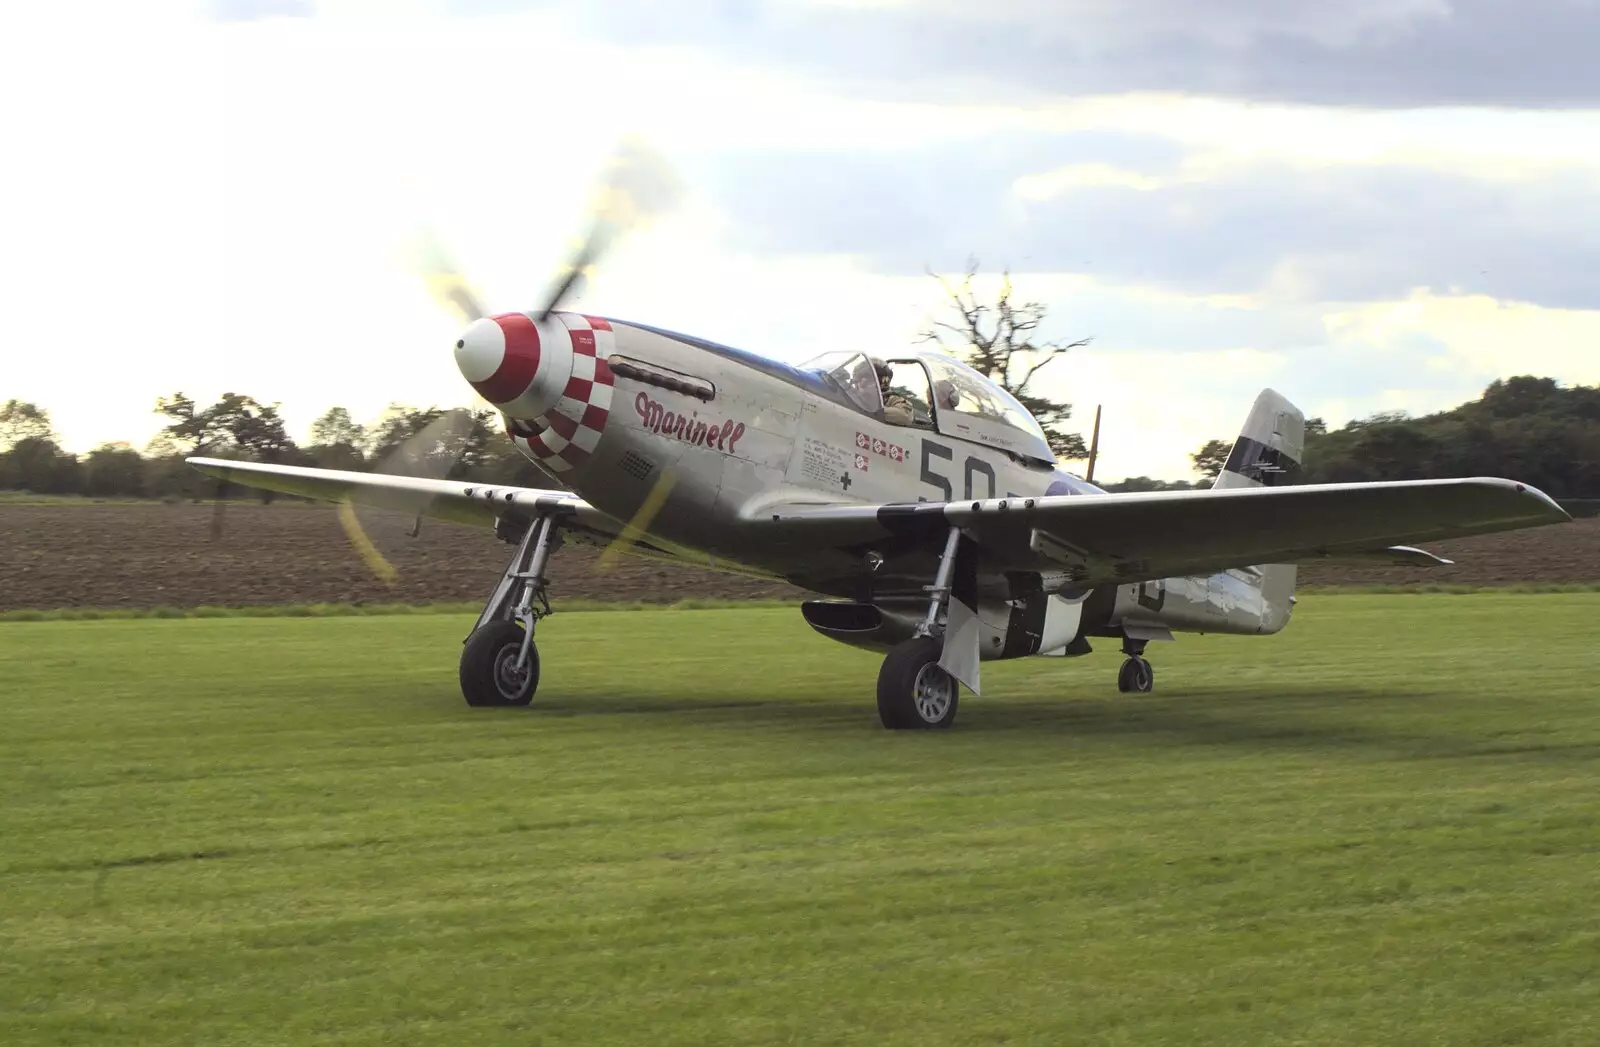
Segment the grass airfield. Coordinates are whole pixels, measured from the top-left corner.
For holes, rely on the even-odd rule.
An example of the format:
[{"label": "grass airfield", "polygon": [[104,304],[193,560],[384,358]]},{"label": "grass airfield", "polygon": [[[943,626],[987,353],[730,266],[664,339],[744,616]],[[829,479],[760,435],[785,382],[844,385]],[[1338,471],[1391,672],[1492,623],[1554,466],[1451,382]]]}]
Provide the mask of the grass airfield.
[{"label": "grass airfield", "polygon": [[468,710],[457,696],[454,661],[471,616],[0,622],[0,1043],[274,1043],[1443,1044],[1593,1044],[1600,1007],[1600,709],[1599,594],[1465,596],[1307,596],[1287,633],[1269,640],[1195,636],[1152,648],[1157,694],[1118,695],[1114,643],[1087,658],[984,665],[985,696],[965,696],[954,732],[893,734],[878,729],[872,699],[877,659],[814,636],[793,609],[557,613],[539,632],[545,677],[532,709]]}]

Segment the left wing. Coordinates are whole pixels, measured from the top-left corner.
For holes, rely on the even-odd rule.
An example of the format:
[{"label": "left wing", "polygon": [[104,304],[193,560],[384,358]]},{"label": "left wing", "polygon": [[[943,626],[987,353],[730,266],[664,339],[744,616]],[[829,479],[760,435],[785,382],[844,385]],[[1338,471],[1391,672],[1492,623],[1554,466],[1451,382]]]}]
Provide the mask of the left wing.
[{"label": "left wing", "polygon": [[1066,568],[1079,584],[1094,585],[1197,575],[1253,565],[1351,558],[1411,563],[1438,559],[1409,547],[1413,543],[1545,525],[1571,520],[1567,513],[1545,494],[1514,481],[1493,478],[1242,488],[1127,494],[1020,497],[957,502],[875,505],[773,506],[749,520],[772,543],[796,547],[875,547],[888,554],[893,548],[933,543],[958,525],[977,543],[984,570]]}]

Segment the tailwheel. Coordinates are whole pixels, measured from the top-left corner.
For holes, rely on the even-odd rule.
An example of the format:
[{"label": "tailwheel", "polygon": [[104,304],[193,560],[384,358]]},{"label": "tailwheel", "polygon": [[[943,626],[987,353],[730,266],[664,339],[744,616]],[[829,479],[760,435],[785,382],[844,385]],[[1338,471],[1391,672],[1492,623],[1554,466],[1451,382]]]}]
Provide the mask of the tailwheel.
[{"label": "tailwheel", "polygon": [[[515,622],[501,619],[490,621],[474,630],[465,643],[460,662],[460,685],[467,704],[476,707],[524,706],[529,705],[538,686],[540,666],[537,648],[522,626]],[[526,641],[527,659],[521,658]]]},{"label": "tailwheel", "polygon": [[1153,691],[1154,675],[1152,665],[1142,657],[1130,656],[1125,660],[1118,676],[1118,690],[1124,693],[1148,693]]},{"label": "tailwheel", "polygon": [[894,730],[913,729],[942,729],[952,726],[957,710],[959,686],[956,680],[938,665],[943,641],[934,637],[918,637],[903,642],[892,648],[885,659],[878,678],[877,702],[880,719],[884,727]]}]

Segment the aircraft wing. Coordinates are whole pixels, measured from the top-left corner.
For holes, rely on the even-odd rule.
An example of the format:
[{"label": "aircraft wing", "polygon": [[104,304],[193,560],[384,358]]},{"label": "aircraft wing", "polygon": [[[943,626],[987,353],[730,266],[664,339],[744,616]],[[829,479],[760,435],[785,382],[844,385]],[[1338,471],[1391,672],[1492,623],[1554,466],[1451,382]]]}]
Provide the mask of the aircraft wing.
[{"label": "aircraft wing", "polygon": [[616,537],[623,525],[569,492],[469,482],[203,458],[188,458],[187,462],[206,474],[248,486],[322,500],[341,501],[478,526],[493,527],[497,516],[511,509],[529,517],[537,511],[553,511],[562,515],[564,528],[582,530],[603,538]]},{"label": "aircraft wing", "polygon": [[1505,478],[1460,479],[1098,495],[1073,495],[934,503],[771,507],[751,523],[768,530],[771,541],[798,546],[879,547],[886,553],[898,546],[936,542],[958,524],[978,543],[985,569],[1067,569],[1082,584],[1116,583],[1204,574],[1253,565],[1344,559],[1414,563],[1438,559],[1409,548],[1410,544],[1564,522],[1571,518],[1549,496]]}]

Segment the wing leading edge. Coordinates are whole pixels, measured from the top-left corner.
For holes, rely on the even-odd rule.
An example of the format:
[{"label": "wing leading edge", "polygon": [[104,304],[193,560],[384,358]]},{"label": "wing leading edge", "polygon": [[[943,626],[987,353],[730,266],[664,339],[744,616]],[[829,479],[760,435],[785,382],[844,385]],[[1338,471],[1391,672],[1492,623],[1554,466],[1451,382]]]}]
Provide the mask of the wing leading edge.
[{"label": "wing leading edge", "polygon": [[1437,559],[1408,547],[1415,543],[1561,523],[1571,519],[1550,497],[1521,483],[1497,478],[1460,479],[1002,499],[937,503],[772,507],[751,522],[782,544],[846,546],[900,540],[928,541],[958,524],[979,542],[987,569],[1067,568],[1081,584],[1102,584],[1201,574],[1253,565],[1343,559],[1424,562]]},{"label": "wing leading edge", "polygon": [[248,486],[321,500],[340,501],[483,527],[494,527],[497,517],[510,511],[530,518],[538,512],[556,513],[567,518],[567,527],[574,525],[602,537],[613,537],[622,531],[622,525],[569,492],[446,480],[203,458],[188,458],[187,462],[205,474]]}]

